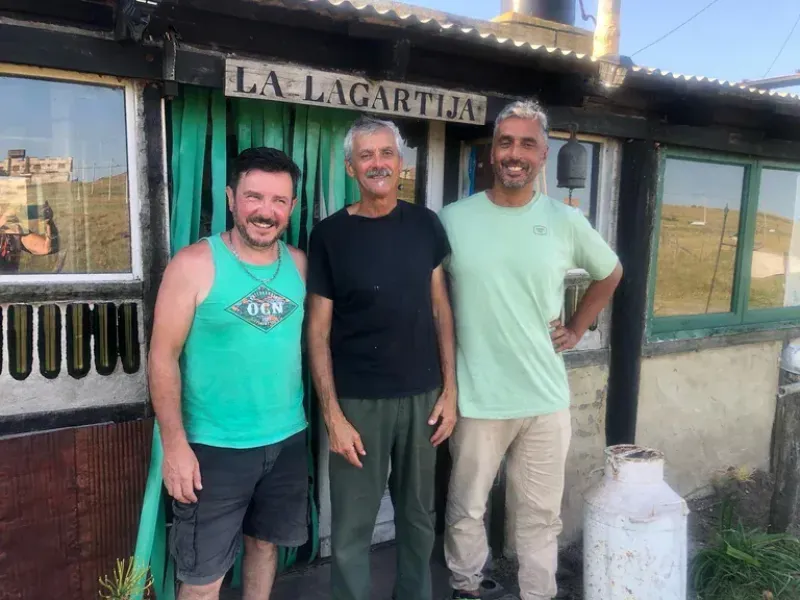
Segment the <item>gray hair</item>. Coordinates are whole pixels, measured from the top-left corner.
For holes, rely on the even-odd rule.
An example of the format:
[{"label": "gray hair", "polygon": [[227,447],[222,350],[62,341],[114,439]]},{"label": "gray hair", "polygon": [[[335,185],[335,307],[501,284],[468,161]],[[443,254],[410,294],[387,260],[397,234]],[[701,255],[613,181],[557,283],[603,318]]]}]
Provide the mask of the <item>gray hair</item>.
[{"label": "gray hair", "polygon": [[506,106],[499,114],[495,122],[494,136],[496,135],[500,125],[504,121],[510,118],[518,118],[526,120],[534,120],[538,122],[542,130],[544,137],[548,138],[548,118],[543,108],[538,102],[531,100],[525,101],[516,101]]},{"label": "gray hair", "polygon": [[394,137],[397,151],[401,153],[404,145],[404,141],[397,126],[393,122],[364,116],[358,119],[351,127],[347,133],[344,142],[345,159],[349,162],[352,162],[353,143],[356,135],[367,134],[373,134],[383,129],[387,129],[391,131]]}]

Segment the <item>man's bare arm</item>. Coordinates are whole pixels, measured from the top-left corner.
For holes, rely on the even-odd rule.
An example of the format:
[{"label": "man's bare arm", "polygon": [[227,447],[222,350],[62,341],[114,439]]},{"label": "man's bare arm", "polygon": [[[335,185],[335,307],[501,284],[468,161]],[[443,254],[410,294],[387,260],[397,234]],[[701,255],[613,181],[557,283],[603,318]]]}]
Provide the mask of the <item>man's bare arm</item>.
[{"label": "man's bare arm", "polygon": [[40,234],[30,233],[21,237],[20,240],[24,248],[33,255],[46,255],[51,253],[52,249],[52,245],[49,238]]},{"label": "man's bare arm", "polygon": [[187,248],[178,253],[166,268],[157,296],[148,364],[150,394],[159,427],[164,453],[164,481],[170,495],[180,502],[193,502],[197,500],[194,490],[201,488],[199,466],[188,443],[181,416],[181,380],[179,359],[194,317],[199,291],[206,283],[201,275],[206,257],[211,257],[208,249],[199,244]]},{"label": "man's bare arm", "polygon": [[623,271],[619,262],[610,275],[604,279],[592,282],[583,296],[576,311],[565,327],[558,320],[551,323],[555,328],[551,335],[556,351],[559,352],[573,348],[580,340],[588,328],[595,320],[601,311],[608,305],[622,277]]},{"label": "man's bare arm", "polygon": [[429,424],[433,425],[441,419],[439,426],[431,440],[436,447],[446,440],[452,433],[457,417],[457,388],[455,370],[455,346],[453,316],[448,295],[446,277],[441,265],[434,270],[432,277],[432,297],[433,315],[436,329],[443,383],[442,393],[430,417]]},{"label": "man's bare arm", "polygon": [[310,364],[313,382],[319,399],[321,410],[329,435],[331,451],[341,455],[356,467],[363,467],[358,457],[366,455],[361,439],[358,433],[347,420],[339,404],[335,388],[330,347],[330,334],[333,311],[333,303],[330,299],[311,293],[308,298],[308,323],[307,334]]},{"label": "man's bare arm", "polygon": [[58,230],[53,219],[53,211],[47,203],[42,214],[45,219],[45,235],[30,232],[26,235],[22,236],[20,240],[24,248],[33,255],[47,255],[58,251]]}]

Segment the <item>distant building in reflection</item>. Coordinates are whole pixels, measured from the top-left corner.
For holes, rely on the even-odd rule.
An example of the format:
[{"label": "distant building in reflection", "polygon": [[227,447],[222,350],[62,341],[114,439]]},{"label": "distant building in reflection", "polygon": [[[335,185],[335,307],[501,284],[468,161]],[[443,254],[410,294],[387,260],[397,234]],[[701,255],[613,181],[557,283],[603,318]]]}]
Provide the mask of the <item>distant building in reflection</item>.
[{"label": "distant building in reflection", "polygon": [[36,184],[70,182],[73,169],[73,157],[48,157],[40,158],[27,156],[26,150],[22,149],[9,150],[7,157],[0,162],[0,177],[24,178],[27,182]]}]

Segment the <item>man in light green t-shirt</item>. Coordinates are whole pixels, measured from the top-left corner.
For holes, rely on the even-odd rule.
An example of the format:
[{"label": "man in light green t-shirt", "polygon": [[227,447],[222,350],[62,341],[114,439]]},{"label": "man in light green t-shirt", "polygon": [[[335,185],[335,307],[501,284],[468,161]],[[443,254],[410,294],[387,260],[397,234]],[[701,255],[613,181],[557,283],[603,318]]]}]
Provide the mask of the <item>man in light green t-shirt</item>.
[{"label": "man in light green t-shirt", "polygon": [[[440,214],[453,251],[446,263],[452,289],[457,343],[457,375],[460,418],[450,443],[453,464],[446,517],[445,551],[455,599],[479,598],[481,572],[489,554],[483,518],[490,490],[503,457],[507,455],[508,502],[515,518],[515,538],[522,600],[548,600],[556,595],[557,538],[562,528],[560,513],[566,457],[571,435],[570,396],[562,351],[573,348],[613,295],[623,273],[616,255],[578,209],[534,191],[534,182],[547,158],[547,119],[540,106],[532,102],[517,102],[505,108],[496,121],[491,156],[496,180],[492,189],[446,206]],[[564,296],[564,279],[568,269],[582,268],[594,279],[569,323],[558,322]]]}]

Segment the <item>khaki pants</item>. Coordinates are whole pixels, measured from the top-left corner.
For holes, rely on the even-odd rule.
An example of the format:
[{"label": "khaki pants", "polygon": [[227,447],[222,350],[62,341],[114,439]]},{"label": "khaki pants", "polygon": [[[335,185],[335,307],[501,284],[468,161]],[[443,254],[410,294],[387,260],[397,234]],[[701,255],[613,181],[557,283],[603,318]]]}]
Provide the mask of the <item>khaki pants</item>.
[{"label": "khaki pants", "polygon": [[562,529],[560,511],[564,485],[566,458],[571,436],[570,410],[552,414],[516,420],[488,420],[460,418],[450,442],[453,463],[446,515],[445,556],[452,575],[451,586],[462,591],[477,591],[482,580],[482,570],[488,557],[487,537],[483,519],[489,495],[503,457],[507,455],[507,507],[514,517],[514,538],[519,564],[519,581],[522,600],[548,600],[556,596],[557,538]]}]

